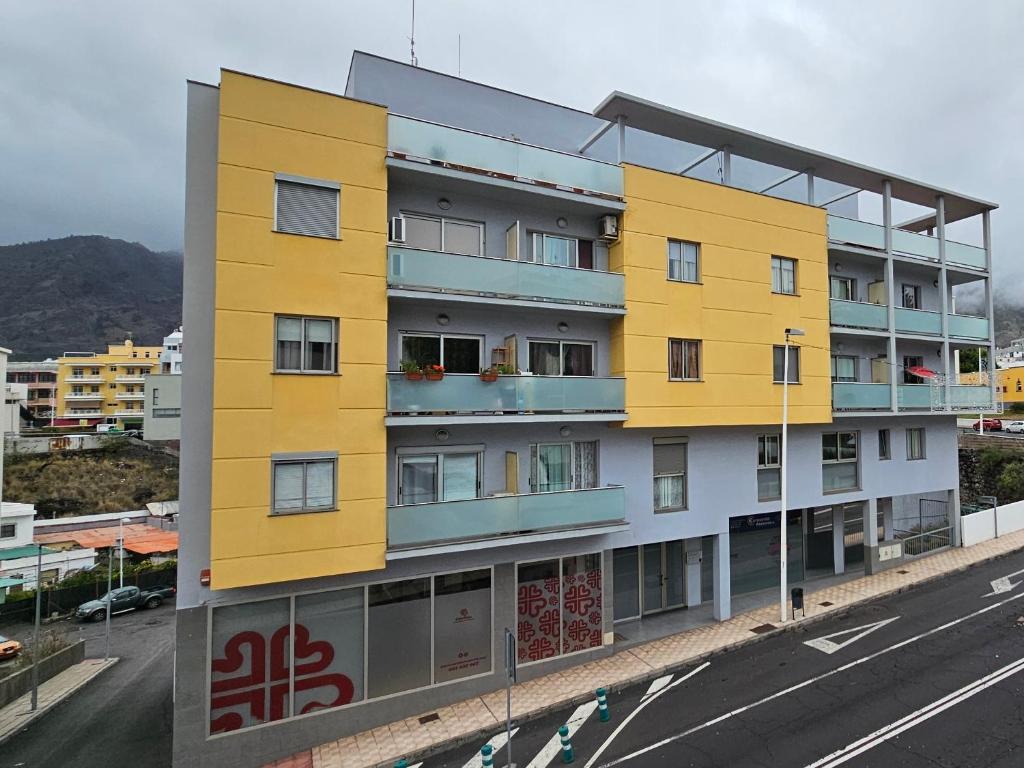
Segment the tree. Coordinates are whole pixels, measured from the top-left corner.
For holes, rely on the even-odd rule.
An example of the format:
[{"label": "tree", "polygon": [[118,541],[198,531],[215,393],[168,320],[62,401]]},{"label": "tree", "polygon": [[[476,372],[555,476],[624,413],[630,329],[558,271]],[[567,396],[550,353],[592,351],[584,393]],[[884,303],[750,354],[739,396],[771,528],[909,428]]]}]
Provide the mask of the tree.
[{"label": "tree", "polygon": [[[975,373],[979,371],[979,349],[972,347],[960,350],[959,359],[960,373]],[[981,364],[982,370],[987,370],[988,360],[987,350],[982,349],[981,352]]]},{"label": "tree", "polygon": [[1003,503],[1018,501],[1024,498],[1024,461],[1017,460],[1006,464],[1003,468],[998,477],[997,485],[999,502]]}]

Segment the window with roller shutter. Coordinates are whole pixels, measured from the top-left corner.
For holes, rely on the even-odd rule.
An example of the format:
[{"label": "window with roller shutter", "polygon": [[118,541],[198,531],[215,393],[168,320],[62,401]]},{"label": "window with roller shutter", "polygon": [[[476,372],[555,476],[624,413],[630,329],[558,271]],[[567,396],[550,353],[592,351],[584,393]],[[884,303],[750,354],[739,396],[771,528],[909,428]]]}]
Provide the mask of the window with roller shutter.
[{"label": "window with roller shutter", "polygon": [[275,231],[285,233],[334,239],[338,239],[340,226],[339,207],[340,185],[333,182],[297,179],[279,174],[276,176]]}]

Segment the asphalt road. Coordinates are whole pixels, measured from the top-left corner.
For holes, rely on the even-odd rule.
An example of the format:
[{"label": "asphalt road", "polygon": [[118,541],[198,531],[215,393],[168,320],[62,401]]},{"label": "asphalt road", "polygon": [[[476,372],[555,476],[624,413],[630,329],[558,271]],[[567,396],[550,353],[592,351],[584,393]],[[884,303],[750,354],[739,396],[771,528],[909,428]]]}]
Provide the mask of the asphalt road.
[{"label": "asphalt road", "polygon": [[[771,637],[677,672],[652,696],[649,682],[609,696],[611,720],[602,724],[591,706],[582,712],[572,742],[578,768],[669,766],[795,768],[938,766],[1017,768],[1024,764],[1024,585],[993,596],[990,581],[1024,569],[1024,553],[1018,553],[900,595],[859,607],[826,621]],[[543,752],[561,724],[571,720],[577,709],[569,708],[523,725],[513,738],[513,758],[520,768],[562,765],[557,748]],[[426,758],[422,768],[478,766],[478,743]],[[495,766],[507,763],[503,746],[495,754]],[[831,638],[832,645],[820,639],[849,629],[854,631]]]},{"label": "asphalt road", "polygon": [[[111,620],[111,655],[119,657],[120,661],[2,746],[0,750],[0,768],[110,768],[124,766],[162,768],[170,766],[173,717],[172,700],[172,675],[174,632],[174,604],[169,601],[158,608],[113,616]],[[64,621],[49,626],[66,630],[70,637],[81,637],[86,640],[86,657],[104,656],[104,624],[80,624]],[[30,639],[33,628],[28,623],[4,627],[3,633],[24,641]]]}]

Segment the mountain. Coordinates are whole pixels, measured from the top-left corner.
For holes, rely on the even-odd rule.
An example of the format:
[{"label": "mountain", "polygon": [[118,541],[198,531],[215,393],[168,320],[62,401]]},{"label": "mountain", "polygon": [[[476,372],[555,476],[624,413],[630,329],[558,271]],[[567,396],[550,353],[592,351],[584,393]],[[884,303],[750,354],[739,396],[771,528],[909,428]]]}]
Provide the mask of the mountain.
[{"label": "mountain", "polygon": [[162,338],[181,324],[183,254],[175,252],[155,253],[141,244],[92,235],[0,246],[0,344],[13,350],[12,360],[38,360],[58,356],[67,351],[105,351],[107,344],[122,342],[129,334],[140,345],[161,345]]}]

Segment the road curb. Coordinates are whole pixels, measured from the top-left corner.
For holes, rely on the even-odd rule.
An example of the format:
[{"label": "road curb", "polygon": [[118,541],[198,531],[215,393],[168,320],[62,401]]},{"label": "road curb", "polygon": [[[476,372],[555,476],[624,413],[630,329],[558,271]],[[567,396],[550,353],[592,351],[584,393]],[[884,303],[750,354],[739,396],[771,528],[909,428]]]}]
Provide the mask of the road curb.
[{"label": "road curb", "polygon": [[[852,609],[896,595],[912,591],[921,587],[980,566],[1005,558],[1024,550],[1022,546],[938,574],[833,608],[827,608],[821,613],[789,622],[770,631],[754,635],[688,659],[659,667],[624,680],[603,685],[607,692],[616,693],[638,684],[650,681],[669,673],[679,672],[740,648],[766,641],[771,638],[817,624],[844,614]],[[419,750],[412,751],[402,757],[411,762],[424,759],[431,755],[491,736],[496,728],[503,724],[499,723],[462,735],[450,738]],[[587,693],[561,700],[514,718],[514,724],[520,727],[561,709],[579,705],[593,700],[595,694]],[[372,764],[366,768],[393,768],[395,757]],[[630,649],[624,649],[622,653],[628,653]]]}]

